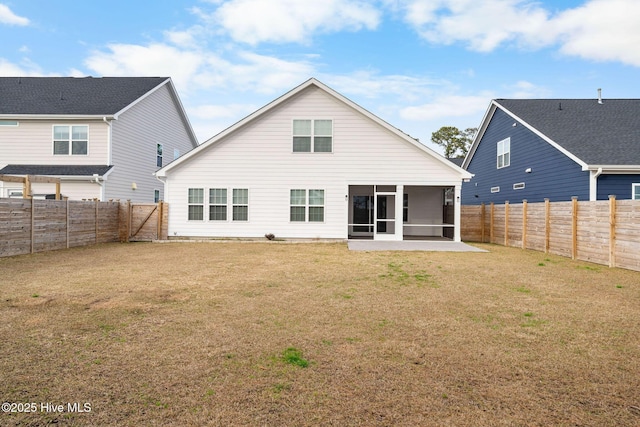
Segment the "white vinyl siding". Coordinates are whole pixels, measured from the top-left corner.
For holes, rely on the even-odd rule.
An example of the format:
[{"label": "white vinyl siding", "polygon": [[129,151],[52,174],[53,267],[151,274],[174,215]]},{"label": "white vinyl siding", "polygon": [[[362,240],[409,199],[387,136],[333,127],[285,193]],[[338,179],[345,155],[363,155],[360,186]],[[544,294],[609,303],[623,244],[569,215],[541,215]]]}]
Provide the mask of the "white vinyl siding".
[{"label": "white vinyl siding", "polygon": [[510,138],[505,138],[507,139],[502,140],[497,143],[497,168],[499,169],[510,165]]},{"label": "white vinyl siding", "polygon": [[293,121],[293,152],[312,152],[316,153],[325,152],[332,152],[333,144],[333,120],[321,119],[314,120],[308,119],[297,119]]},{"label": "white vinyl siding", "polygon": [[[263,238],[266,233],[272,233],[279,238],[320,238],[341,239],[347,237],[349,201],[345,199],[351,185],[435,185],[445,187],[461,184],[461,176],[455,169],[438,160],[439,154],[430,155],[317,88],[311,87],[207,148],[167,173],[167,201],[170,205],[169,235],[190,236]],[[208,186],[212,188],[249,188],[250,201],[249,222],[218,221],[187,222],[187,207],[184,201],[187,188]],[[322,118],[331,117],[332,121],[333,143],[331,155],[306,155],[292,152],[292,118]],[[323,222],[291,221],[291,189],[305,190],[305,205],[292,205],[303,208],[307,219],[308,189],[324,189]]]},{"label": "white vinyl siding", "polygon": [[53,125],[53,155],[88,155],[88,133],[89,133],[87,125]]}]

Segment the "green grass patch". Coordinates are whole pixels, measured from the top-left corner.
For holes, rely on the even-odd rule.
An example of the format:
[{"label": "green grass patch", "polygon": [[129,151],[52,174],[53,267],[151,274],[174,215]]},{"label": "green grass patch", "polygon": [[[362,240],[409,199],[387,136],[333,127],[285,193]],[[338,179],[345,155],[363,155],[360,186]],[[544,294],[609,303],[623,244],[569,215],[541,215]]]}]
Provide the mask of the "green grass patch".
[{"label": "green grass patch", "polygon": [[288,347],[283,353],[282,358],[285,363],[305,368],[309,366],[309,361],[303,358],[303,354],[302,351],[294,347]]}]

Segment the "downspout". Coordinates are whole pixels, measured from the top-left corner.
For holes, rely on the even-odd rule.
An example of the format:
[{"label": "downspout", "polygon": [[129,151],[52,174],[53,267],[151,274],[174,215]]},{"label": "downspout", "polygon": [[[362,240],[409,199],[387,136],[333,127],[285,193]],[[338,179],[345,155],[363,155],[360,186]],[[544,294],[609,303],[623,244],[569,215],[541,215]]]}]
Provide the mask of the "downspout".
[{"label": "downspout", "polygon": [[590,175],[590,196],[589,200],[592,201],[596,201],[597,199],[597,183],[598,177],[602,174],[603,170],[602,167],[599,167],[596,172],[592,171]]},{"label": "downspout", "polygon": [[105,194],[104,181],[101,182],[98,174],[93,174],[93,178],[92,181],[96,183],[99,187],[100,185],[100,201],[105,201]]}]

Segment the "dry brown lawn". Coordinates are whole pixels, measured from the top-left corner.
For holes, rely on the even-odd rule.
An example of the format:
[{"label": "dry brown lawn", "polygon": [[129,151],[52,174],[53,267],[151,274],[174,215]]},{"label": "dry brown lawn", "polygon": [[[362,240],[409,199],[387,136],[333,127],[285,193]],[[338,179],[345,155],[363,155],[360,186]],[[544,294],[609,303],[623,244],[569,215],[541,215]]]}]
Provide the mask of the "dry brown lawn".
[{"label": "dry brown lawn", "polygon": [[[482,244],[489,253],[349,252],[345,244],[229,243],[114,244],[0,259],[0,396],[17,410],[35,402],[35,413],[0,413],[0,425],[141,425],[434,426],[631,426],[640,424],[640,273],[595,265],[531,251]],[[90,412],[71,412],[85,404],[90,404]]]}]

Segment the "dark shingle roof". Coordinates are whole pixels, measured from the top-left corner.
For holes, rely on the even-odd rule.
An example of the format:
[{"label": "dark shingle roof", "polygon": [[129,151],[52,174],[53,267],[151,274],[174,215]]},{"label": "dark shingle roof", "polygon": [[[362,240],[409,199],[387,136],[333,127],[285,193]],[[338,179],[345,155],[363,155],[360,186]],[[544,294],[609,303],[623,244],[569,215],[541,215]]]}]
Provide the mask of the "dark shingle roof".
[{"label": "dark shingle roof", "polygon": [[106,165],[24,165],[10,164],[1,169],[0,170],[0,174],[13,175],[34,175],[57,176],[87,176],[91,177],[95,174],[102,176],[108,172],[113,167]]},{"label": "dark shingle roof", "polygon": [[586,163],[592,165],[640,165],[640,99],[604,99],[601,105],[596,99],[497,99],[496,102]]},{"label": "dark shingle roof", "polygon": [[82,78],[64,77],[0,77],[0,114],[11,115],[17,114],[70,115],[113,115],[168,79],[167,77],[104,77],[100,78],[86,77]]}]

